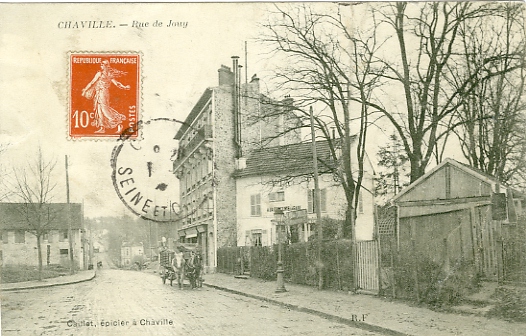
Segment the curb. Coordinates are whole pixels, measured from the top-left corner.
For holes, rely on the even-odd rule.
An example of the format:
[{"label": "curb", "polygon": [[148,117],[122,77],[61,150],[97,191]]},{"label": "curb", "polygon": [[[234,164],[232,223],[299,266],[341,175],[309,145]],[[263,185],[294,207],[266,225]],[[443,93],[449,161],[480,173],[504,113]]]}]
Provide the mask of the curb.
[{"label": "curb", "polygon": [[30,289],[36,289],[53,287],[67,285],[80,283],[89,281],[93,280],[96,276],[96,272],[94,272],[92,276],[88,278],[73,281],[61,283],[50,284],[32,285],[24,287],[17,287],[4,289],[3,287],[1,290],[2,292],[15,291],[25,290]]},{"label": "curb", "polygon": [[353,327],[372,332],[380,333],[385,335],[404,336],[410,336],[410,335],[390,329],[375,325],[360,321],[358,321],[323,312],[313,309],[292,304],[285,303],[277,300],[262,296],[247,293],[219,286],[206,283],[203,283],[205,286],[216,289],[239,295],[263,301],[290,309],[291,310],[312,314],[333,321]]}]

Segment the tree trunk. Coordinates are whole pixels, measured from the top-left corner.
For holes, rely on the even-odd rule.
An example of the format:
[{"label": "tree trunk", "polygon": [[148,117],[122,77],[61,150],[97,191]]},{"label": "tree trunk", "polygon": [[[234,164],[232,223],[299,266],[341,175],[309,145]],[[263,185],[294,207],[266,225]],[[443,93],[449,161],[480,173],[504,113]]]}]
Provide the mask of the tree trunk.
[{"label": "tree trunk", "polygon": [[36,235],[37,239],[37,244],[38,262],[38,271],[39,269],[38,276],[38,280],[41,281],[42,281],[43,266],[42,256],[41,241],[41,235],[39,234]]}]

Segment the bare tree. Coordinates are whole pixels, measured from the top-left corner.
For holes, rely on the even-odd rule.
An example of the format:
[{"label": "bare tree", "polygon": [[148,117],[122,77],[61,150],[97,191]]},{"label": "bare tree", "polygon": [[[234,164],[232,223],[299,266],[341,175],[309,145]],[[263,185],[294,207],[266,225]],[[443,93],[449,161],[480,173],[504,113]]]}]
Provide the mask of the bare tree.
[{"label": "bare tree", "polygon": [[[414,3],[398,2],[381,7],[378,11],[395,36],[398,50],[393,50],[381,58],[389,71],[384,74],[384,83],[393,88],[399,87],[403,93],[405,111],[397,112],[395,108],[381,101],[371,102],[372,106],[378,107],[391,122],[401,139],[410,162],[411,170],[410,177],[412,182],[424,174],[427,166],[433,155],[438,155],[437,150],[440,146],[444,151],[448,137],[454,129],[463,123],[451,119],[460,104],[459,97],[472,93],[484,80],[501,74],[492,70],[496,64],[504,62],[513,55],[504,50],[491,50],[495,53],[483,55],[481,62],[469,68],[460,82],[453,87],[448,79],[451,77],[451,65],[457,63],[464,52],[461,46],[461,29],[482,18],[489,19],[500,14],[496,5],[488,3],[458,2],[444,2]],[[488,29],[488,34],[493,33]]]},{"label": "bare tree", "polygon": [[28,231],[36,236],[37,242],[39,273],[39,280],[42,280],[42,271],[43,267],[41,241],[44,234],[48,233],[51,224],[55,219],[58,214],[56,208],[51,208],[50,203],[53,198],[56,185],[52,180],[52,175],[56,165],[56,159],[48,160],[44,158],[41,148],[39,148],[36,158],[27,168],[19,169],[13,169],[13,173],[14,179],[11,185],[13,194],[23,203],[19,208],[20,215],[24,218],[30,230]]},{"label": "bare tree", "polygon": [[[10,196],[11,192],[9,188],[8,189],[7,180],[8,176],[7,169],[3,164],[4,160],[0,160],[0,201],[2,201],[6,200]],[[0,144],[0,157],[5,153],[9,146],[8,142],[3,144]]]},{"label": "bare tree", "polygon": [[481,82],[475,89],[459,97],[460,104],[455,115],[462,125],[456,131],[464,155],[470,165],[498,178],[501,182],[524,182],[526,175],[526,128],[524,92],[526,81],[526,72],[523,65],[526,45],[524,8],[522,4],[504,3],[499,5],[493,17],[482,17],[462,26],[460,32],[464,49],[462,62],[452,67],[452,85],[458,89],[460,85],[474,68],[480,67],[487,55],[510,55],[497,62],[492,62],[487,67],[497,75],[481,80],[482,73],[471,80]]},{"label": "bare tree", "polygon": [[[374,30],[354,30],[337,4],[324,10],[315,10],[311,5],[290,5],[288,6],[277,6],[274,12],[270,13],[269,20],[264,26],[264,33],[259,40],[271,48],[271,56],[283,59],[285,65],[276,69],[275,74],[276,90],[284,93],[295,102],[280,109],[269,109],[269,114],[286,114],[289,118],[298,120],[294,127],[285,127],[270,139],[281,136],[289,132],[297,131],[297,127],[310,127],[309,107],[313,107],[317,111],[315,118],[316,141],[323,141],[328,147],[329,157],[317,157],[321,172],[332,174],[336,182],[342,187],[347,201],[346,220],[342,231],[344,237],[354,238],[354,224],[356,216],[356,208],[364,174],[364,162],[366,158],[366,140],[371,114],[375,109],[367,103],[382,74],[383,65],[374,61],[374,54],[381,44],[377,39]],[[312,175],[312,171],[302,169],[278,178],[291,180]]]}]

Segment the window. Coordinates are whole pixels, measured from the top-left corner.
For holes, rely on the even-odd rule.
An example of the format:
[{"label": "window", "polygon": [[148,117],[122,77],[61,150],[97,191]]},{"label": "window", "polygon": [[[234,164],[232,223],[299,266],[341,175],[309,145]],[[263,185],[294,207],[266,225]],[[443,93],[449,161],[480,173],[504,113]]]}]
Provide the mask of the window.
[{"label": "window", "polygon": [[15,230],[15,243],[25,243],[25,231],[21,230],[17,230],[16,232]]},{"label": "window", "polygon": [[260,232],[255,232],[257,233],[252,233],[252,240],[253,246],[262,246],[262,233]]},{"label": "window", "polygon": [[260,194],[254,194],[256,195],[251,195],[251,216],[261,216],[261,198]]},{"label": "window", "polygon": [[59,234],[60,235],[59,237],[59,241],[64,241],[68,239],[68,230],[61,230]]},{"label": "window", "polygon": [[63,256],[67,256],[69,253],[68,249],[60,249],[60,255]]},{"label": "window", "polygon": [[46,241],[50,240],[49,239],[49,235],[48,232],[46,232],[42,235],[42,239]]},{"label": "window", "polygon": [[245,245],[248,246],[265,246],[267,242],[267,230],[257,229],[253,230],[249,230],[245,231]]},{"label": "window", "polygon": [[271,202],[275,202],[284,201],[285,199],[284,195],[284,191],[279,191],[277,192],[273,192],[269,193],[269,201]]},{"label": "window", "polygon": [[[310,189],[309,191],[308,189],[308,206],[307,208],[309,213],[313,213],[316,212],[314,198],[315,200],[315,191],[314,189]],[[326,212],[326,190],[325,188],[320,190],[321,204],[321,212]]]},{"label": "window", "polygon": [[2,231],[2,242],[6,244],[8,243],[8,231]]}]

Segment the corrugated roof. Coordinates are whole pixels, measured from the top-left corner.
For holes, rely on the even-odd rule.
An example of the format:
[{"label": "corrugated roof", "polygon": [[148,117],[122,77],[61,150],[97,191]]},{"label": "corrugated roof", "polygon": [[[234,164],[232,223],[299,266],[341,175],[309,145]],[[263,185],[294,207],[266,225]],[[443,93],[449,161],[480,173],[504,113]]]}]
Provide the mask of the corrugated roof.
[{"label": "corrugated roof", "polygon": [[[36,208],[37,204],[13,203],[0,203],[0,230],[31,230],[35,228],[30,225],[35,221],[37,214]],[[47,203],[42,206],[41,214],[46,222],[49,217],[50,224],[45,228],[49,230],[63,230],[69,228],[68,221],[68,203]],[[80,203],[70,203],[71,208],[70,215],[72,229],[82,229],[82,208]]]},{"label": "corrugated roof", "polygon": [[[287,174],[296,175],[313,174],[312,153],[312,142],[306,142],[259,149],[252,152],[247,159],[246,168],[235,173],[236,177],[259,175],[278,175]],[[317,147],[318,165],[319,173],[327,173],[337,164],[332,157],[328,140],[316,142]],[[338,152],[340,145],[336,142]]]},{"label": "corrugated roof", "polygon": [[212,95],[213,90],[211,88],[207,88],[201,96],[196,104],[192,109],[190,113],[187,117],[184,122],[179,129],[174,139],[180,140],[181,138],[201,111]]}]

